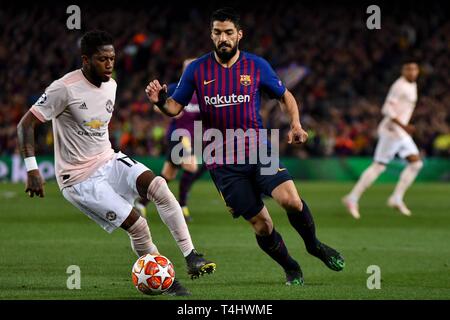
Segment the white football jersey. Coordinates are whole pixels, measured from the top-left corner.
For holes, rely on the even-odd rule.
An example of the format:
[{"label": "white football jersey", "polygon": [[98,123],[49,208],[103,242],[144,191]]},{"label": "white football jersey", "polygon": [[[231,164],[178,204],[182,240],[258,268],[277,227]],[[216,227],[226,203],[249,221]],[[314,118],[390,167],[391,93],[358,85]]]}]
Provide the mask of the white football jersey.
[{"label": "white football jersey", "polygon": [[404,125],[408,124],[415,108],[418,96],[417,89],[417,83],[408,81],[403,77],[401,77],[394,82],[389,91],[382,109],[382,113],[384,117],[378,128],[378,133],[381,135],[388,135],[394,138],[399,138],[409,136],[409,134],[396,124],[391,121],[391,119],[396,118]]},{"label": "white football jersey", "polygon": [[114,151],[109,140],[108,125],[110,121],[114,107],[117,84],[112,78],[107,82],[103,82],[99,88],[95,86],[87,80],[80,69],[78,69],[65,75],[51,84],[30,110],[42,122],[52,120],[54,140],[55,162],[55,174],[60,189],[83,181],[114,156]]}]

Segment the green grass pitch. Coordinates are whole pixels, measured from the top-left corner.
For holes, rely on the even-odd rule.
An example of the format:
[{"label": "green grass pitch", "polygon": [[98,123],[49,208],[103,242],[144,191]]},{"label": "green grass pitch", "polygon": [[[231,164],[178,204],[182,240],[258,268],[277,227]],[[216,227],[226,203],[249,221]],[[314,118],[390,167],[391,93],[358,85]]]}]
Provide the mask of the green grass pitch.
[{"label": "green grass pitch", "polygon": [[[194,220],[189,229],[198,250],[217,263],[217,272],[194,280],[188,278],[183,258],[170,234],[151,205],[148,219],[154,240],[161,252],[173,261],[178,278],[194,293],[188,299],[450,299],[450,184],[416,183],[407,194],[406,201],[414,213],[412,217],[405,217],[385,206],[386,199],[393,188],[393,184],[377,184],[367,191],[360,203],[362,218],[357,222],[346,213],[340,202],[340,197],[351,188],[351,184],[324,182],[296,182],[301,195],[309,204],[315,218],[319,239],[340,250],[346,259],[346,266],[343,272],[331,271],[320,261],[306,253],[301,239],[290,226],[282,210],[269,198],[266,202],[277,229],[283,236],[289,251],[301,264],[305,279],[305,287],[288,287],[284,285],[284,275],[281,269],[258,248],[251,227],[242,219],[232,219],[211,182],[206,180],[195,184],[191,193],[190,207]],[[136,258],[130,248],[129,240],[125,232],[120,229],[109,235],[64,199],[55,183],[47,183],[45,199],[27,198],[22,185],[0,183],[0,299],[184,299],[165,296],[143,296],[132,286],[130,270]],[[69,290],[66,286],[69,265],[78,265],[81,270],[81,290]],[[369,265],[378,265],[381,270],[381,289],[369,290],[366,285]],[[170,185],[177,195],[177,187],[175,183]]]}]

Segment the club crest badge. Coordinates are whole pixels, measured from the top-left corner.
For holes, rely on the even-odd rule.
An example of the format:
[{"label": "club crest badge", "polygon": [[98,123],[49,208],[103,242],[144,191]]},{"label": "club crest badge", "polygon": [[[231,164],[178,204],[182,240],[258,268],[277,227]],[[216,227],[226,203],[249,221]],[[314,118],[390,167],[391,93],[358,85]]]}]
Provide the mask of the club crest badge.
[{"label": "club crest badge", "polygon": [[251,76],[249,75],[240,75],[240,81],[241,85],[246,86],[252,85],[251,84]]},{"label": "club crest badge", "polygon": [[114,109],[113,107],[113,103],[109,98],[106,103],[106,109],[108,113],[112,113]]}]

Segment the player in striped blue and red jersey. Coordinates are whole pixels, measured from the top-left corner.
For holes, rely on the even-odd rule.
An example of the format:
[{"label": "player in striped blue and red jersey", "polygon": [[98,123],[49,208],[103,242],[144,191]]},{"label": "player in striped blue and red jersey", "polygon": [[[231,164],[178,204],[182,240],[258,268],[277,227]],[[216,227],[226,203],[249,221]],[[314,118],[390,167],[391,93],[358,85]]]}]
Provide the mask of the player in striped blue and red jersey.
[{"label": "player in striped blue and red jersey", "polygon": [[[151,81],[145,90],[149,100],[157,105],[166,115],[173,116],[181,112],[195,91],[197,95],[204,129],[218,129],[226,137],[226,129],[239,129],[258,132],[263,128],[259,110],[261,102],[261,91],[265,91],[272,98],[278,99],[291,121],[291,129],[288,135],[288,143],[299,144],[305,142],[308,134],[301,127],[298,106],[293,96],[285,87],[267,61],[260,57],[239,50],[238,45],[243,35],[240,25],[239,15],[232,8],[224,8],[214,12],[211,19],[211,38],[214,44],[214,51],[203,56],[191,63],[184,72],[174,93],[167,98],[167,86],[160,84],[158,80]],[[221,146],[239,145],[241,154],[246,160],[245,164],[236,163],[236,157],[221,165],[221,159],[216,153],[212,159],[206,159],[211,176],[217,188],[234,217],[243,216],[254,228],[258,245],[285,270],[287,285],[303,285],[303,275],[299,264],[290,256],[281,236],[275,229],[271,218],[260,194],[269,195],[277,201],[286,211],[291,224],[303,239],[308,252],[321,260],[332,270],[341,271],[345,265],[343,257],[335,250],[319,241],[316,236],[314,220],[306,203],[300,198],[292,179],[287,170],[281,164],[274,174],[268,175],[262,174],[263,163],[258,159],[256,164],[248,163],[252,151],[261,149],[262,144],[245,141],[245,147],[233,141],[230,145],[225,140]],[[225,150],[224,157],[232,154]],[[266,146],[268,141],[262,141]]]}]

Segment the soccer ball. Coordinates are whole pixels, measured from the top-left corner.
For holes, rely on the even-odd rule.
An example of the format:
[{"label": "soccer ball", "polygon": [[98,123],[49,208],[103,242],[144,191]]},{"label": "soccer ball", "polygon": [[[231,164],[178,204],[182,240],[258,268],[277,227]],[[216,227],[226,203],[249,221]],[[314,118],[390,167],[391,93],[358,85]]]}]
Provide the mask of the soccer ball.
[{"label": "soccer ball", "polygon": [[132,279],[133,283],[138,290],[144,294],[155,295],[160,294],[168,290],[174,282],[175,277],[175,273],[173,265],[169,259],[161,255],[155,255],[147,254],[140,257],[133,266],[132,271]]}]

